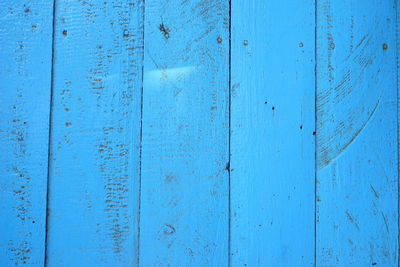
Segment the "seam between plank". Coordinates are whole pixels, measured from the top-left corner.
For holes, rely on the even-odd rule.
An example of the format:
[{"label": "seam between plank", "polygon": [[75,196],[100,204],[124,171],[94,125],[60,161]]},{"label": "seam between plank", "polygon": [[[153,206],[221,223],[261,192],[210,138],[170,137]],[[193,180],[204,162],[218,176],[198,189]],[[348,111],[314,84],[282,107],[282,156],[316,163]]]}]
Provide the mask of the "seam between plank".
[{"label": "seam between plank", "polygon": [[318,58],[317,47],[318,25],[318,0],[315,0],[314,3],[314,134],[315,132],[314,139],[314,149],[315,147],[314,154],[314,266],[317,266],[317,197],[318,193],[317,182],[317,155],[318,157],[317,149],[318,151],[317,142],[317,123],[318,119],[317,112],[317,107],[318,81]]},{"label": "seam between plank", "polygon": [[140,112],[140,122],[139,145],[139,180],[138,185],[139,183],[138,196],[138,216],[137,220],[138,226],[137,224],[138,229],[137,238],[137,266],[140,267],[140,227],[141,219],[140,221],[141,210],[141,206],[142,172],[142,153],[143,119],[143,110],[144,88],[144,54],[145,48],[144,50],[145,40],[145,19],[146,1],[144,0],[142,2],[142,60],[141,62],[142,64],[141,83],[141,89]]},{"label": "seam between plank", "polygon": [[228,167],[228,191],[229,189],[228,196],[228,266],[231,266],[231,84],[232,84],[231,80],[232,76],[231,77],[232,68],[231,64],[232,60],[231,61],[232,55],[232,40],[231,42],[232,36],[232,0],[229,0],[229,25],[228,29],[229,33],[229,50],[228,55],[229,53],[228,66],[228,130]]},{"label": "seam between plank", "polygon": [[53,115],[54,99],[53,95],[54,87],[54,75],[55,53],[55,40],[56,18],[56,0],[54,0],[53,3],[52,31],[51,60],[51,72],[50,93],[49,114],[49,118],[48,125],[49,123],[48,138],[48,148],[47,171],[47,175],[46,198],[46,214],[45,225],[44,260],[44,266],[47,266],[48,252],[48,240],[49,218],[49,200],[50,184],[51,172],[52,148],[51,150],[53,131]]},{"label": "seam between plank", "polygon": [[399,6],[399,1],[395,0],[395,35],[396,49],[395,53],[396,57],[396,101],[397,104],[396,106],[397,114],[396,124],[397,132],[397,164],[398,168],[397,169],[397,198],[398,196],[397,203],[397,216],[398,214],[397,221],[398,224],[397,229],[398,233],[397,234],[397,266],[400,266],[400,256],[399,258],[400,250],[400,220],[399,216],[400,214],[400,210],[399,191],[400,193],[399,168],[400,161],[399,159],[400,155],[399,148],[399,129],[400,131],[399,124],[399,62],[399,50],[400,46],[399,37],[399,17],[398,10]]}]

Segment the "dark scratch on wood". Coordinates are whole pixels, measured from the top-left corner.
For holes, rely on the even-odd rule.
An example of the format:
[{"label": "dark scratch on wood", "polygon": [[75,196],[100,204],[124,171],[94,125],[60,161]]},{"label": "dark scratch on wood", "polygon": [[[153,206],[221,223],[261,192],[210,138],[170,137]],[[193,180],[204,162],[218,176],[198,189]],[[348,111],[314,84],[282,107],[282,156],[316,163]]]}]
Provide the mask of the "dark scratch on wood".
[{"label": "dark scratch on wood", "polygon": [[349,221],[358,229],[356,230],[360,230],[360,228],[356,220],[348,210],[345,211],[345,212]]}]

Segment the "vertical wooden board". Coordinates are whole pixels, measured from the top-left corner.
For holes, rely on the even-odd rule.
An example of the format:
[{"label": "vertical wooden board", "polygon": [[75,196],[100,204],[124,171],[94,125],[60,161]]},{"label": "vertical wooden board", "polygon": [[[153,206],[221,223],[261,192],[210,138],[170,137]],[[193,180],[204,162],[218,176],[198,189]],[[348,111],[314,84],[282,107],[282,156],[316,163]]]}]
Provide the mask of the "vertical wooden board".
[{"label": "vertical wooden board", "polygon": [[[396,48],[397,78],[397,133],[397,164],[398,172],[397,170],[398,175],[397,180],[398,178],[398,185],[397,200],[398,210],[397,219],[398,225],[397,229],[398,233],[397,242],[397,246],[400,246],[400,90],[400,34],[400,4],[399,0],[395,0],[396,12]],[[400,266],[400,256],[398,250],[397,259],[397,266]]]},{"label": "vertical wooden board", "polygon": [[51,80],[53,1],[31,1],[17,0],[15,1],[1,1],[0,6],[0,38],[1,42],[0,57],[0,205],[0,266],[14,266],[27,265],[38,266],[43,265],[44,260],[46,209],[46,201],[49,121]]},{"label": "vertical wooden board", "polygon": [[49,202],[47,264],[53,266],[131,266],[137,262],[137,242],[140,118],[143,45],[143,5],[142,1],[58,1],[56,5],[53,106],[52,111],[51,165],[49,183]]},{"label": "vertical wooden board", "polygon": [[228,157],[229,124],[228,115],[229,73],[229,0],[190,0],[174,1],[147,0],[145,8],[145,58],[143,104],[143,124],[140,229],[140,266],[226,266],[228,262],[228,173],[227,169]]},{"label": "vertical wooden board", "polygon": [[397,266],[398,250],[397,238],[398,228],[397,103],[396,74],[395,11],[394,1],[362,0],[341,1],[319,0],[317,15],[317,248],[317,266]]},{"label": "vertical wooden board", "polygon": [[232,1],[231,91],[231,266],[312,266],[314,262],[314,218],[315,206],[314,202],[315,186],[315,111],[315,74],[315,30],[314,1]]}]

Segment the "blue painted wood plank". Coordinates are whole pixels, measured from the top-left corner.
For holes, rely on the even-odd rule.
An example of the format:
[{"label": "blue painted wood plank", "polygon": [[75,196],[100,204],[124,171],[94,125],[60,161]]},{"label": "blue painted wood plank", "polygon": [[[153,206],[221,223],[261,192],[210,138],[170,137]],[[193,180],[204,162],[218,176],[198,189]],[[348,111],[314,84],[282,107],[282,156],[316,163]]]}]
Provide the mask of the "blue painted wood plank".
[{"label": "blue painted wood plank", "polygon": [[318,0],[317,35],[317,200],[317,266],[398,266],[398,164],[396,62],[395,24],[396,20],[395,1],[361,0],[342,1]]},{"label": "blue painted wood plank", "polygon": [[42,266],[44,261],[46,210],[48,143],[51,82],[52,34],[53,6],[52,1],[31,1],[17,0],[15,1],[1,1],[0,6],[0,38],[1,42],[0,57],[0,205],[0,266]]},{"label": "blue painted wood plank", "polygon": [[143,104],[143,125],[140,228],[140,266],[228,266],[228,173],[227,169],[228,157],[229,122],[228,117],[229,71],[229,2],[225,0],[191,0],[187,1],[147,0],[145,6],[145,58]]},{"label": "blue painted wood plank", "polygon": [[54,80],[52,118],[51,154],[49,186],[49,205],[47,263],[50,266],[133,266],[137,261],[137,252],[139,157],[141,91],[143,47],[143,1],[74,1],[57,1],[56,8],[54,62]]},{"label": "blue painted wood plank", "polygon": [[231,266],[314,266],[314,256],[315,138],[313,134],[315,130],[315,61],[315,13],[314,1],[232,1],[232,54],[231,117]]}]

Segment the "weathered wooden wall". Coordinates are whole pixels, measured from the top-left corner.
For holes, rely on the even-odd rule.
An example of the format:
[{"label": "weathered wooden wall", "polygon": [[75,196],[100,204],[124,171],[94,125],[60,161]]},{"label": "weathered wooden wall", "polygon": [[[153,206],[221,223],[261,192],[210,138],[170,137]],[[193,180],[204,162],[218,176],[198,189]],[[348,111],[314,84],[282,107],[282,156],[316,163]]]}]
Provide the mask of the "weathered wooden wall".
[{"label": "weathered wooden wall", "polygon": [[16,0],[0,2],[0,266],[367,266],[399,266],[398,157],[398,50],[399,6],[396,0],[305,0],[301,1],[281,0],[187,0],[41,1]]}]

